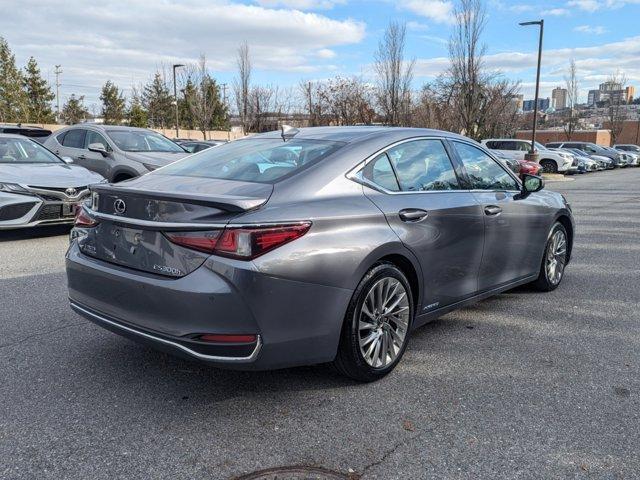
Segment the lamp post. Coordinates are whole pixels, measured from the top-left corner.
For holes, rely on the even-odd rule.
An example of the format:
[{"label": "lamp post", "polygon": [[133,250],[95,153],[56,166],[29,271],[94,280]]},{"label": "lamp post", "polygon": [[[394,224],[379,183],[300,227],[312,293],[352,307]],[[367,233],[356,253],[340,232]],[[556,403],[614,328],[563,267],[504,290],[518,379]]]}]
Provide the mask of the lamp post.
[{"label": "lamp post", "polygon": [[176,69],[186,65],[180,64],[173,64],[173,80],[174,92],[175,114],[175,120],[176,138],[180,137],[179,136],[179,114],[177,97],[176,74]]},{"label": "lamp post", "polygon": [[543,40],[544,20],[543,20],[518,23],[520,26],[539,25],[539,42],[537,66],[534,108],[533,125],[532,132],[531,149],[526,160],[537,161],[537,155],[534,148],[536,136],[537,118],[538,110],[539,94],[540,72],[541,66],[542,46]]}]

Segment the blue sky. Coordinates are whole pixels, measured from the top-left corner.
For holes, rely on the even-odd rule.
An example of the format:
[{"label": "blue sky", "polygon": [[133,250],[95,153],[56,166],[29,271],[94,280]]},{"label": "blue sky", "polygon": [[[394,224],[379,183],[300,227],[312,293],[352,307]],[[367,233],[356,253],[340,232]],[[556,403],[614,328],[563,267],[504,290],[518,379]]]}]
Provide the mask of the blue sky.
[{"label": "blue sky", "polygon": [[[255,83],[294,86],[301,80],[321,79],[336,75],[361,75],[371,81],[371,62],[378,41],[390,19],[407,23],[407,56],[416,59],[415,88],[431,80],[447,66],[447,43],[451,30],[453,1],[441,0],[168,0],[106,0],[90,4],[84,0],[68,0],[63,3],[38,0],[21,0],[21,9],[10,8],[14,0],[0,0],[0,34],[7,38],[21,65],[31,54],[37,58],[45,75],[53,81],[53,65],[62,64],[61,95],[63,100],[72,93],[85,95],[87,104],[98,103],[99,87],[110,78],[129,93],[131,86],[147,81],[155,69],[175,63],[194,62],[203,52],[214,75],[222,82],[231,83],[235,72],[235,53],[239,43],[246,39],[252,52]],[[488,19],[484,40],[487,46],[487,65],[508,77],[522,82],[522,93],[532,97],[537,44],[536,27],[519,27],[517,22],[544,18],[546,22],[541,95],[547,97],[554,86],[561,85],[571,57],[577,62],[584,102],[588,91],[620,69],[631,83],[640,86],[640,0],[556,0],[526,1],[486,0]]]}]

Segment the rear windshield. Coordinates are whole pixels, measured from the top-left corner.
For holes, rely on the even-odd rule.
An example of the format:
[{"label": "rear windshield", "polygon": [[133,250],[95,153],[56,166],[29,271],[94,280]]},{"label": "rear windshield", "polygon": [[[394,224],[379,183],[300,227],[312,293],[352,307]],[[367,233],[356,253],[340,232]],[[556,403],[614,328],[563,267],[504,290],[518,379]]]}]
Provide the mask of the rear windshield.
[{"label": "rear windshield", "polygon": [[322,159],[333,153],[343,146],[343,142],[338,142],[311,140],[298,140],[294,139],[284,142],[280,139],[248,139],[228,143],[215,148],[207,149],[158,170],[153,174],[174,175],[236,180],[261,183],[273,183]]},{"label": "rear windshield", "polygon": [[24,164],[29,163],[64,163],[61,159],[39,144],[31,140],[9,137],[0,138],[0,163]]}]

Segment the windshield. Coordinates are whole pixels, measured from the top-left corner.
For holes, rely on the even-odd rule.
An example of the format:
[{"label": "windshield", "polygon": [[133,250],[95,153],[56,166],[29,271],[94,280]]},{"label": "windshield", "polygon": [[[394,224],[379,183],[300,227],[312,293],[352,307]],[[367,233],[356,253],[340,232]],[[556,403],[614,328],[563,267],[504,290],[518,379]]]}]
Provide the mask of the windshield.
[{"label": "windshield", "polygon": [[185,150],[167,138],[157,133],[151,131],[137,130],[113,130],[106,133],[121,150],[129,152],[184,152]]},{"label": "windshield", "polygon": [[232,142],[213,148],[207,149],[158,170],[153,174],[175,175],[237,180],[261,183],[272,183],[292,173],[321,160],[334,152],[345,144],[339,142],[304,140],[298,140],[294,139],[284,142],[280,139],[262,139],[258,138]]},{"label": "windshield", "polygon": [[0,163],[16,163],[20,164],[33,163],[64,163],[58,157],[36,142],[27,139],[11,138],[4,138],[0,137]]},{"label": "windshield", "polygon": [[545,146],[536,141],[534,144],[536,149],[544,151],[544,150],[548,150]]}]

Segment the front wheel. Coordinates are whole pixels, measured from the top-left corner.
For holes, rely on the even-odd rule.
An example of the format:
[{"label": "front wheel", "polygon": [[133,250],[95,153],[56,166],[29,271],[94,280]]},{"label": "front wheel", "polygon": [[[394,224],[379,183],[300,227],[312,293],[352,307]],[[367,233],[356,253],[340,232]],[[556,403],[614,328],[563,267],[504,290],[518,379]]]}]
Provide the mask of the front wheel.
[{"label": "front wheel", "polygon": [[381,378],[393,370],[401,358],[406,348],[413,319],[413,300],[409,284],[404,274],[391,263],[379,263],[372,268],[361,281],[354,293],[346,313],[337,355],[333,364],[339,372],[356,380],[366,382],[374,381]]},{"label": "front wheel", "polygon": [[542,160],[541,159],[540,164],[544,173],[557,173],[558,171],[558,167],[556,163],[552,160],[545,159],[547,160]]},{"label": "front wheel", "polygon": [[561,223],[556,222],[553,227],[548,238],[540,269],[539,276],[533,284],[535,288],[541,291],[551,291],[556,289],[559,285],[563,277],[568,255],[568,237],[566,229]]}]

